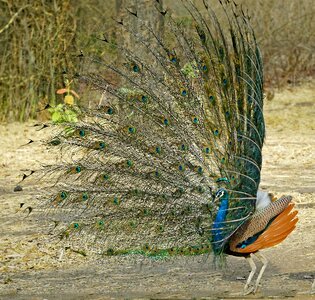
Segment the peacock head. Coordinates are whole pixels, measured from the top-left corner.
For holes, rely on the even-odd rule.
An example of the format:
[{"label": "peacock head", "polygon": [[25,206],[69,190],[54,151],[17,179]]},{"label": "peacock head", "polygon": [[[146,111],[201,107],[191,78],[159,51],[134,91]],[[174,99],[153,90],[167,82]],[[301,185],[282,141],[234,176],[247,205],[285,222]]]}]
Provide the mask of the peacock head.
[{"label": "peacock head", "polygon": [[215,194],[215,201],[222,199],[227,199],[228,197],[228,191],[224,188],[219,188]]}]

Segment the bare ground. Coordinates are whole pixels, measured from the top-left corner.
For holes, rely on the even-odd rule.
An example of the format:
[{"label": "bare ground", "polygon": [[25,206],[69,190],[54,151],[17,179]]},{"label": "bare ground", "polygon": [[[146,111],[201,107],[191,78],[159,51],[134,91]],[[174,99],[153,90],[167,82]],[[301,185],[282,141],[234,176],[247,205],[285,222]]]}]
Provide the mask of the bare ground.
[{"label": "bare ground", "polygon": [[274,100],[266,102],[265,111],[267,126],[267,138],[264,150],[264,163],[261,187],[278,195],[291,194],[297,204],[300,219],[297,229],[281,244],[264,252],[270,261],[262,281],[262,287],[256,295],[241,296],[244,280],[249,275],[249,267],[243,258],[229,257],[226,268],[222,270],[214,269],[211,257],[181,258],[164,261],[143,260],[139,257],[101,258],[89,253],[86,257],[69,249],[63,252],[60,246],[53,241],[46,226],[31,215],[26,218],[26,214],[18,207],[29,200],[22,192],[13,192],[25,169],[32,168],[40,161],[54,160],[54,155],[39,147],[38,143],[26,147],[19,147],[28,142],[29,138],[39,139],[41,132],[36,132],[33,123],[19,124],[1,124],[0,157],[0,299],[131,299],[244,299],[284,299],[288,297],[299,299],[315,299],[315,295],[309,293],[315,273],[315,102],[315,83],[301,87],[297,87],[276,94]]}]

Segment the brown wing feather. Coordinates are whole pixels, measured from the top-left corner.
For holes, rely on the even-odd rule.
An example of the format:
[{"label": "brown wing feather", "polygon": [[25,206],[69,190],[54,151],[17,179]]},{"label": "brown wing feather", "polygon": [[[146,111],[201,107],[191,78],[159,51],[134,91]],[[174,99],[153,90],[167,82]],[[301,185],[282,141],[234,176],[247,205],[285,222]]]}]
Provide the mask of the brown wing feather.
[{"label": "brown wing feather", "polygon": [[297,215],[298,211],[291,212],[295,204],[290,203],[286,209],[281,213],[277,216],[267,229],[263,232],[255,242],[244,249],[238,249],[238,252],[243,253],[252,253],[262,249],[274,246],[281,242],[293,231],[298,220]]}]

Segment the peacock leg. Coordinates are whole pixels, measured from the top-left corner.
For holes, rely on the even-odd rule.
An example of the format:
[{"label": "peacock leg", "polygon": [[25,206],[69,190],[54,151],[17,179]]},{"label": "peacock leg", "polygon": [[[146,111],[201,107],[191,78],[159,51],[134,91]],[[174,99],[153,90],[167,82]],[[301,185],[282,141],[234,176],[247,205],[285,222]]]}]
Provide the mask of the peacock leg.
[{"label": "peacock leg", "polygon": [[260,281],[265,270],[268,264],[268,262],[267,258],[260,253],[258,252],[256,252],[255,255],[263,264],[263,265],[260,271],[256,281],[255,286],[253,293],[255,293],[257,291]]},{"label": "peacock leg", "polygon": [[257,268],[255,263],[252,257],[252,254],[249,254],[251,255],[245,258],[248,262],[251,268],[251,271],[249,275],[246,283],[244,287],[244,295],[246,295],[250,294],[254,291],[254,287],[249,287],[250,284],[255,273]]}]

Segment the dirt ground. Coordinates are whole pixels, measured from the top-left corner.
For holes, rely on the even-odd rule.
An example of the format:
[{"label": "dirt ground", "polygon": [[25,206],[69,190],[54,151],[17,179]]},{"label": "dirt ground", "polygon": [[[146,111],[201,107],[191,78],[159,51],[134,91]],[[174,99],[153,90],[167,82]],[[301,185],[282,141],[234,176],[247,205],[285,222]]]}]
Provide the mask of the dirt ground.
[{"label": "dirt ground", "polygon": [[33,168],[41,161],[53,160],[53,155],[39,147],[39,143],[35,143],[30,147],[19,147],[31,139],[36,140],[40,139],[40,133],[32,126],[34,122],[23,124],[0,124],[1,137],[0,144],[0,299],[134,299],[285,299],[289,297],[300,299],[315,299],[315,295],[310,294],[311,285],[315,276],[315,105],[315,82],[300,87],[295,87],[275,94],[275,98],[265,103],[265,113],[267,124],[267,137],[264,149],[264,163],[261,187],[280,196],[284,194],[291,194],[297,204],[300,220],[296,230],[281,244],[263,252],[270,262],[262,280],[262,286],[256,295],[241,296],[242,289],[249,272],[249,267],[243,258],[228,257],[227,267],[222,270],[213,268],[212,257],[180,258],[164,261],[154,261],[137,257],[119,257],[101,258],[89,254],[85,256],[70,250],[63,251],[60,246],[53,241],[46,226],[30,215],[27,219],[25,213],[19,209],[20,203],[34,200],[28,198],[21,192],[12,191],[21,178],[24,169]]}]

